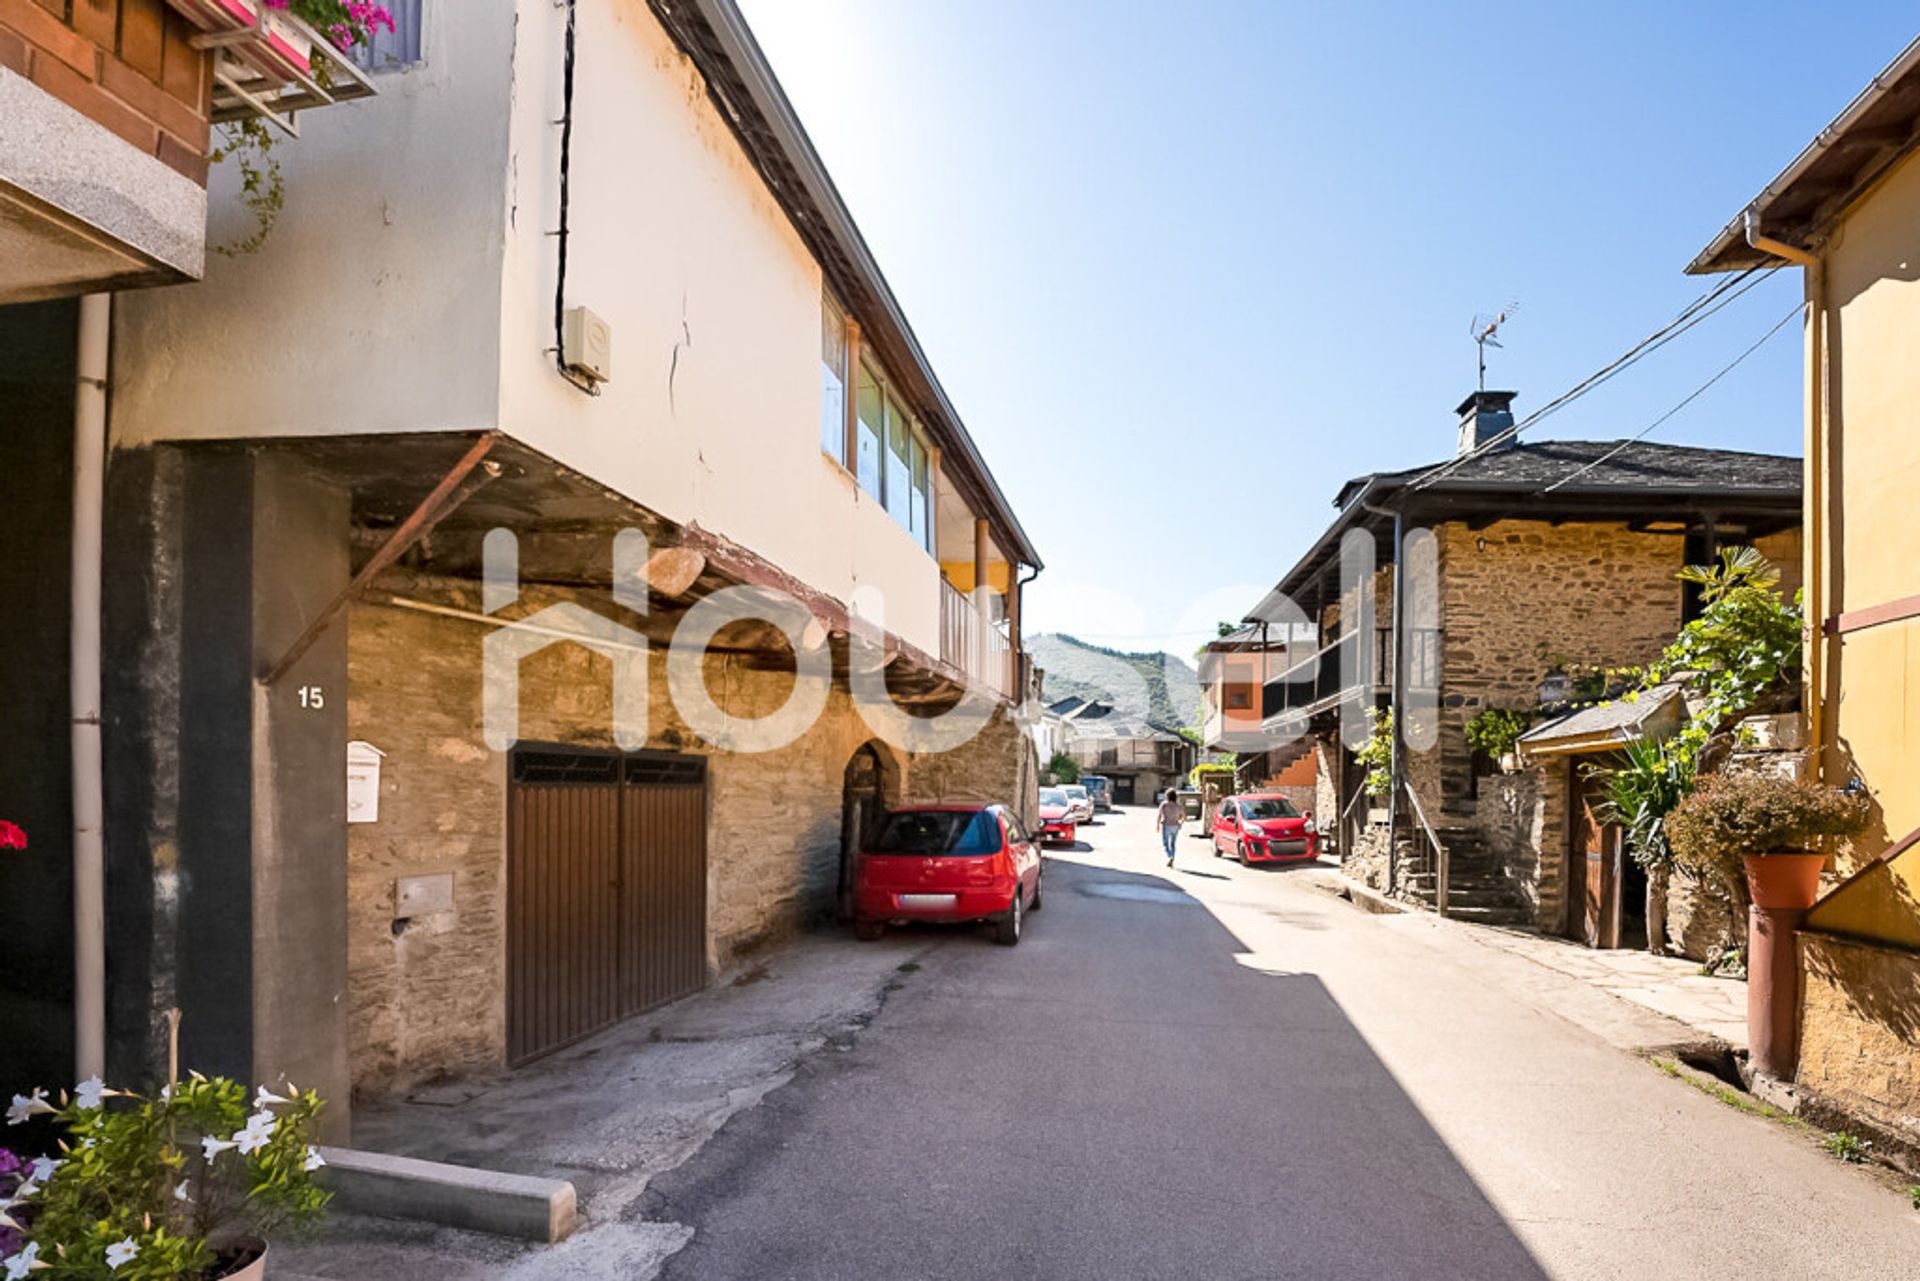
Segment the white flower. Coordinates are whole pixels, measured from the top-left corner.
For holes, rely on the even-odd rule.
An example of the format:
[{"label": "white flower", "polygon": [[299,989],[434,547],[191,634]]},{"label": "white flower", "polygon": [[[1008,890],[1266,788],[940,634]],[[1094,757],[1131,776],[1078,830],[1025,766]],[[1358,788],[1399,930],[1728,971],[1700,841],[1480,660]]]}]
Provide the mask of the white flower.
[{"label": "white flower", "polygon": [[206,1160],[210,1162],[221,1152],[236,1147],[235,1141],[220,1139],[211,1135],[203,1137],[202,1141],[203,1153]]},{"label": "white flower", "polygon": [[32,1116],[38,1114],[51,1114],[57,1110],[46,1100],[45,1089],[35,1088],[30,1096],[15,1094],[6,1114],[8,1125],[22,1124]]},{"label": "white flower", "polygon": [[320,1152],[317,1147],[309,1146],[306,1159],[304,1163],[304,1169],[309,1172],[319,1169],[326,1164]]},{"label": "white flower", "polygon": [[253,1103],[256,1109],[264,1109],[271,1105],[285,1104],[291,1100],[271,1092],[264,1086],[259,1086]]},{"label": "white flower", "polygon": [[26,1246],[23,1250],[4,1261],[6,1281],[21,1281],[34,1271],[48,1269],[51,1265],[40,1260],[38,1242]]},{"label": "white flower", "polygon": [[187,1185],[183,1182],[175,1187],[173,1194],[174,1198],[184,1203],[190,1203],[191,1199]]},{"label": "white flower", "polygon": [[163,1103],[170,1102],[172,1097],[173,1087],[171,1083],[162,1087],[159,1093],[159,1098]]},{"label": "white flower", "polygon": [[233,1137],[242,1154],[250,1155],[261,1149],[271,1138],[278,1121],[271,1113],[263,1110],[250,1116],[246,1126]]},{"label": "white flower", "polygon": [[75,1087],[74,1105],[81,1110],[94,1110],[101,1107],[105,1098],[117,1095],[120,1091],[109,1089],[97,1074],[80,1083]]},{"label": "white flower", "polygon": [[29,1199],[39,1191],[39,1185],[36,1179],[30,1176],[17,1186],[12,1195],[9,1205],[16,1205]]},{"label": "white flower", "polygon": [[50,1181],[53,1174],[63,1163],[61,1160],[45,1156],[36,1157],[30,1164],[31,1170],[31,1178],[43,1183]]},{"label": "white flower", "polygon": [[111,1269],[116,1270],[125,1263],[129,1262],[139,1254],[139,1247],[132,1237],[128,1236],[121,1241],[107,1247],[105,1254],[106,1261]]},{"label": "white flower", "polygon": [[0,1207],[0,1229],[7,1229],[17,1231],[22,1231],[22,1225],[7,1213],[7,1207]]}]

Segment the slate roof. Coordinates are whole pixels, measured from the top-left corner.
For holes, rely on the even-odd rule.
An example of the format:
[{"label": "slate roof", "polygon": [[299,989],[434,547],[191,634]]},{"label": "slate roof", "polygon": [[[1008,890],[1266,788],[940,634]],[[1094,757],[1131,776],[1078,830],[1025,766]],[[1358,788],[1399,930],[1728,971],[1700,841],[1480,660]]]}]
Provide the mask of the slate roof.
[{"label": "slate roof", "polygon": [[[1681,691],[1677,685],[1667,684],[1649,690],[1632,700],[1622,698],[1574,710],[1536,725],[1521,736],[1517,742],[1524,749],[1539,749],[1550,745],[1606,737],[1622,742],[1643,736],[1650,726],[1677,714]],[[1665,737],[1656,732],[1653,737]]]},{"label": "slate roof", "polygon": [[[1461,463],[1426,487],[1429,492],[1505,489],[1536,492],[1564,480],[1556,494],[1616,492],[1621,489],[1797,496],[1802,484],[1802,460],[1791,456],[1675,445],[1646,441],[1540,441],[1527,441],[1491,451]],[[1361,477],[1348,481],[1338,500],[1343,506],[1351,494],[1371,479],[1377,489],[1407,485],[1443,463]]]}]

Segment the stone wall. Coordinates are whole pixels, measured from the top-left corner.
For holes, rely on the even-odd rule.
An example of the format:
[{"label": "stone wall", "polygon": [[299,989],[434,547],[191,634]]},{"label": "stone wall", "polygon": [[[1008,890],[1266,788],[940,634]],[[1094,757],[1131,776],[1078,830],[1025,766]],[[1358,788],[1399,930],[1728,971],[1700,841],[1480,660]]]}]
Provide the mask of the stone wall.
[{"label": "stone wall", "polygon": [[[505,1052],[506,755],[488,750],[482,735],[482,643],[487,626],[385,604],[360,603],[349,614],[349,733],[382,750],[379,821],[349,825],[349,1044],[356,1090],[389,1091],[434,1076],[501,1063]],[[872,737],[837,677],[821,718],[791,745],[763,753],[716,753],[680,718],[666,689],[664,646],[653,646],[649,671],[649,747],[704,755],[708,760],[708,960],[713,973],[832,910],[840,853],[844,772],[853,754]],[[1002,709],[973,741],[951,752],[902,760],[880,744],[888,800],[1007,799],[1032,816],[1037,765],[1025,735]],[[521,667],[521,740],[611,748],[611,661],[575,645],[558,644],[527,657]],[[786,701],[792,674],[751,669],[738,656],[708,655],[707,688],[720,709],[739,717],[764,715]],[[397,878],[452,872],[453,910],[396,921]],[[393,595],[470,610],[479,608],[472,583],[395,574],[380,586]]]},{"label": "stone wall", "polygon": [[1920,1144],[1920,954],[1812,931],[1799,933],[1804,999],[1798,1078],[1799,1083],[1891,1129],[1911,1144]]},{"label": "stone wall", "polygon": [[1552,759],[1481,779],[1477,811],[1478,824],[1487,837],[1489,852],[1504,867],[1528,909],[1533,926],[1545,932],[1558,933],[1563,927],[1566,906],[1569,785],[1569,765],[1564,759]]}]

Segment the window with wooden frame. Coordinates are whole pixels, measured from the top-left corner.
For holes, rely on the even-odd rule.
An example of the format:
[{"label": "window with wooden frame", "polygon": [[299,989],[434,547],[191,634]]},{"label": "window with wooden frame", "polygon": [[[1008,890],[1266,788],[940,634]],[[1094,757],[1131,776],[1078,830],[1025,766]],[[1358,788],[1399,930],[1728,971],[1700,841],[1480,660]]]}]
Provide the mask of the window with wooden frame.
[{"label": "window with wooden frame", "polygon": [[850,347],[849,325],[845,313],[830,295],[822,293],[822,357],[821,444],[822,451],[841,465],[846,466],[847,435],[847,389]]},{"label": "window with wooden frame", "polygon": [[850,469],[861,487],[874,497],[925,550],[933,550],[933,452],[916,420],[875,361],[859,359]]}]

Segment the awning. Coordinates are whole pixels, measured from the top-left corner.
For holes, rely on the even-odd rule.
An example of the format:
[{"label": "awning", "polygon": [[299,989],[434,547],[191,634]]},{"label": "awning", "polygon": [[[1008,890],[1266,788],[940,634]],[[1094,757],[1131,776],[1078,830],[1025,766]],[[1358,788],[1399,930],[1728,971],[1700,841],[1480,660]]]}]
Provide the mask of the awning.
[{"label": "awning", "polygon": [[1640,739],[1664,739],[1678,730],[1687,717],[1679,686],[1670,684],[1602,704],[1584,707],[1550,719],[1532,728],[1518,740],[1518,750],[1526,756],[1549,756],[1614,751]]}]

